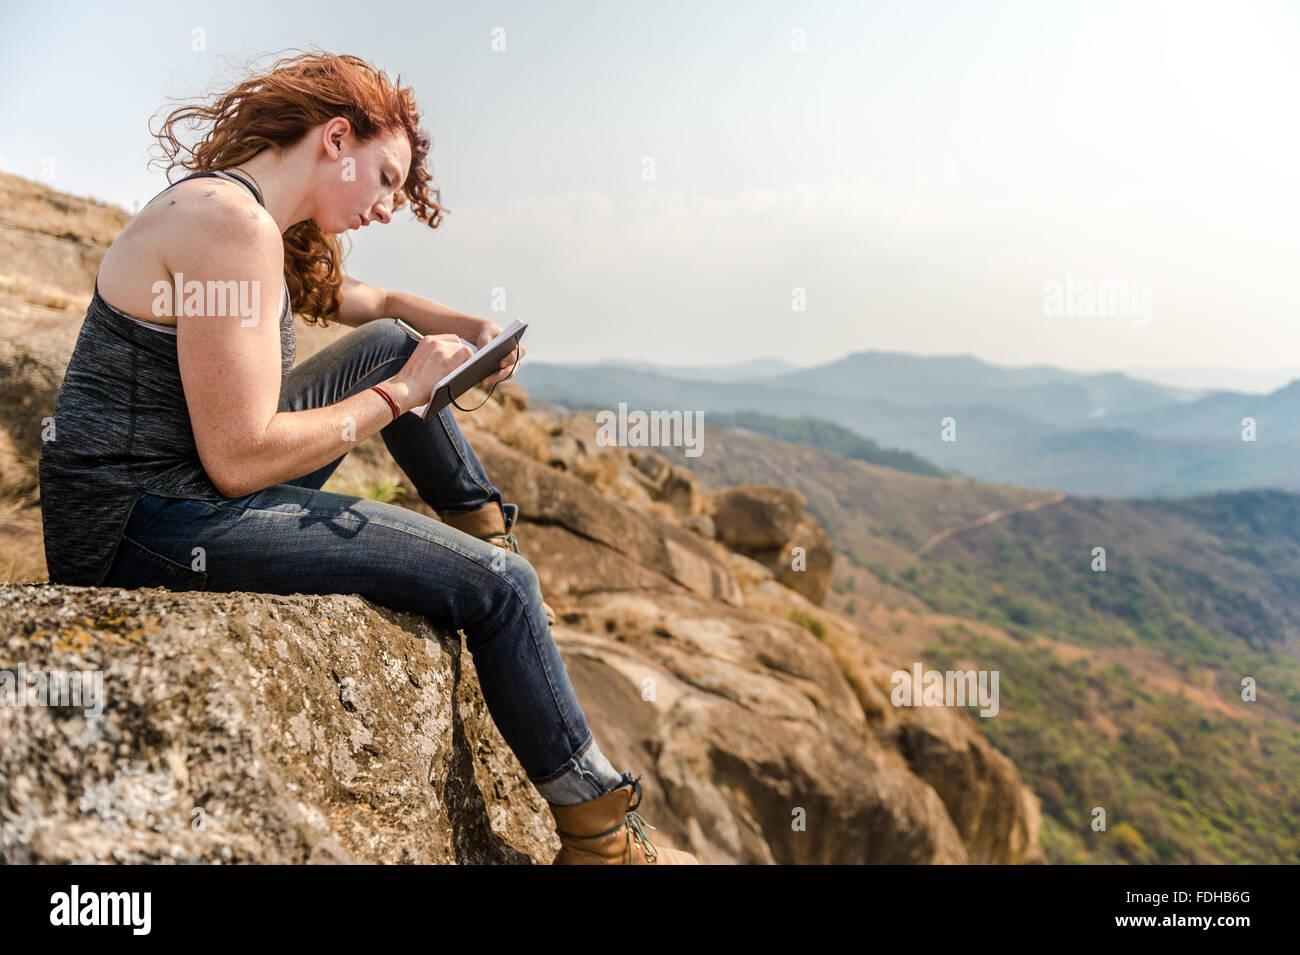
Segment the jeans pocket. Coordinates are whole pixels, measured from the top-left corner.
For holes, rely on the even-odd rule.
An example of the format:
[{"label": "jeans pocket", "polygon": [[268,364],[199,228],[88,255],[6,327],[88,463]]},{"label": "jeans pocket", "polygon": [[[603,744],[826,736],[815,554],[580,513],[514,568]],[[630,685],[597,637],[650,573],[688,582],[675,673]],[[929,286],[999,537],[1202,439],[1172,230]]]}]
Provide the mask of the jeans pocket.
[{"label": "jeans pocket", "polygon": [[208,574],[172,560],[123,535],[116,555],[103,585],[132,589],[144,587],[160,587],[174,591],[206,590]]}]

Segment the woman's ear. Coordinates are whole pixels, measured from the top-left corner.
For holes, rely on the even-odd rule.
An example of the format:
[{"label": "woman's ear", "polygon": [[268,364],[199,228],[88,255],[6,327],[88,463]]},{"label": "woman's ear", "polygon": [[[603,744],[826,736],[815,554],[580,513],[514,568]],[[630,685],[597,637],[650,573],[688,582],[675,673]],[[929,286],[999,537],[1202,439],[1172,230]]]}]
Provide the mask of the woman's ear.
[{"label": "woman's ear", "polygon": [[326,123],[323,132],[327,147],[333,159],[339,159],[343,150],[342,140],[350,131],[350,122],[344,117],[334,117]]}]

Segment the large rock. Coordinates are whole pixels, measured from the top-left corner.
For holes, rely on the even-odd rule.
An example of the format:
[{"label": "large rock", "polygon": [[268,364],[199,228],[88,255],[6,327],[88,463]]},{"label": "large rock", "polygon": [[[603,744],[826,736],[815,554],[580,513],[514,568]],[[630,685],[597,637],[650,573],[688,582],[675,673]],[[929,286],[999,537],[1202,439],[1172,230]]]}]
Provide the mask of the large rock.
[{"label": "large rock", "polygon": [[[645,569],[662,576],[698,594],[729,603],[738,603],[741,597],[722,554],[700,536],[654,514],[638,510],[618,500],[596,494],[586,482],[527,457],[485,433],[475,433],[474,448],[494,482],[508,499],[520,505],[520,551],[529,556],[524,544],[531,524],[558,525],[576,536],[597,543]],[[552,553],[546,561],[561,564],[564,573],[598,579],[589,564],[565,560]]]},{"label": "large rock", "polygon": [[687,846],[705,862],[778,863],[964,863],[970,857],[939,796],[869,732],[866,716],[830,653],[804,629],[747,610],[705,604],[691,594],[644,596],[612,592],[587,596],[572,618],[578,629],[564,631],[560,647],[590,723],[599,728],[602,749],[618,767],[650,778],[643,814],[677,845]]},{"label": "large rock", "polygon": [[0,584],[0,671],[102,671],[103,716],[88,719],[80,709],[0,706],[0,863],[186,862],[398,862],[423,863],[550,862],[559,846],[545,802],[531,785],[487,713],[472,664],[456,636],[434,631],[422,617],[383,609],[355,596],[282,596]]},{"label": "large rock", "polygon": [[[943,707],[899,708],[899,726],[896,738],[912,771],[931,785],[948,811],[972,859],[985,864],[1014,864],[1027,861],[1043,862],[1038,841],[1041,812],[1039,799],[1022,783],[1013,762],[970,725],[972,717]],[[881,687],[883,693],[892,688],[886,681]]]},{"label": "large rock", "polygon": [[803,495],[787,488],[751,484],[725,489],[706,496],[702,505],[712,518],[716,539],[735,551],[758,561],[771,570],[780,582],[818,604],[823,602],[830,590],[834,555],[830,540],[821,524],[806,511]]},{"label": "large rock", "polygon": [[834,554],[830,540],[821,524],[809,515],[805,516],[796,527],[787,545],[771,550],[759,550],[751,552],[754,557],[770,568],[781,583],[817,604],[824,601],[831,588]]},{"label": "large rock", "polygon": [[762,485],[742,485],[713,493],[706,498],[706,505],[713,519],[718,539],[732,549],[742,552],[780,547],[790,540],[805,514],[804,498],[800,493],[786,488]]}]

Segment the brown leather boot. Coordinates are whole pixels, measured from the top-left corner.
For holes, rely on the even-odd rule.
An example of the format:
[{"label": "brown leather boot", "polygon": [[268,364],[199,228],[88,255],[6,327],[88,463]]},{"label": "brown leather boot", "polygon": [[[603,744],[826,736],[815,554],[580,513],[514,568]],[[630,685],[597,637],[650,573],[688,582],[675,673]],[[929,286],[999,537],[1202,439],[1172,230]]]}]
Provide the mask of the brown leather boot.
[{"label": "brown leather boot", "polygon": [[679,865],[699,865],[699,860],[691,853],[651,842],[644,830],[653,828],[634,810],[641,802],[640,776],[634,778],[625,773],[622,785],[603,796],[573,805],[548,804],[555,820],[562,847],[552,865],[590,864]]},{"label": "brown leather boot", "polygon": [[[519,507],[513,503],[500,506],[491,502],[470,512],[439,514],[443,522],[464,532],[498,546],[518,553],[517,541],[510,529],[514,525]],[[543,601],[543,607],[549,623],[555,625],[557,617],[550,605]]]}]

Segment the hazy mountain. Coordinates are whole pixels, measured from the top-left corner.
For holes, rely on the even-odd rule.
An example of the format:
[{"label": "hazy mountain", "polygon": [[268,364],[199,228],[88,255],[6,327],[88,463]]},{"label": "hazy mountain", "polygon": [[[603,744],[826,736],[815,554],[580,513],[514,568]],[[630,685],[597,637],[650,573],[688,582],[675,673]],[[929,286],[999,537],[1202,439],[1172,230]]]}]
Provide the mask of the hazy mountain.
[{"label": "hazy mountain", "polygon": [[879,399],[901,407],[938,409],[967,406],[975,402],[1030,413],[1037,419],[1057,425],[1083,425],[1103,421],[1118,410],[1129,413],[1195,399],[1198,393],[1135,380],[1121,373],[1081,374],[1041,365],[1021,368],[1002,368],[970,356],[918,356],[890,352],[866,351],[811,369],[802,369],[769,378],[765,382],[848,398]]},{"label": "hazy mountain", "polygon": [[1214,391],[1230,391],[1251,394],[1267,394],[1284,387],[1300,377],[1300,366],[1282,366],[1269,368],[1191,367],[1153,367],[1130,367],[1122,370],[1132,377],[1163,385],[1207,393]]},{"label": "hazy mountain", "polygon": [[[822,366],[757,379],[724,381],[676,378],[659,372],[624,367],[535,364],[520,370],[519,380],[536,399],[578,408],[678,409],[710,414],[750,411],[790,419],[815,417],[847,429],[886,448],[910,452],[942,469],[987,480],[1105,496],[1176,497],[1217,491],[1268,487],[1300,490],[1300,381],[1265,396],[1222,392],[1205,394],[1143,382],[1118,373],[1082,374],[1047,367],[1001,368],[968,356],[923,357],[864,351]],[[1256,419],[1255,441],[1243,441],[1241,420],[1247,416]],[[944,440],[944,424],[952,422],[951,440]]]},{"label": "hazy mountain", "polygon": [[1248,417],[1255,419],[1257,439],[1276,438],[1292,441],[1300,437],[1300,379],[1269,394],[1264,395],[1222,391],[1213,392],[1196,401],[1113,415],[1109,423],[1114,426],[1130,428],[1146,435],[1163,438],[1214,441],[1227,440],[1241,442],[1242,420]]},{"label": "hazy mountain", "polygon": [[705,380],[728,382],[767,378],[798,370],[800,366],[780,359],[767,357],[731,365],[681,366],[658,365],[646,362],[613,359],[588,365],[565,366],[584,368],[608,366],[651,372],[665,376],[685,380]]},{"label": "hazy mountain", "polygon": [[791,442],[834,452],[848,458],[912,473],[934,476],[945,476],[944,472],[929,462],[909,452],[886,449],[848,429],[819,418],[805,417],[791,419],[766,415],[751,410],[731,413],[712,412],[707,421],[719,427],[744,430],[767,436],[783,442]]}]

